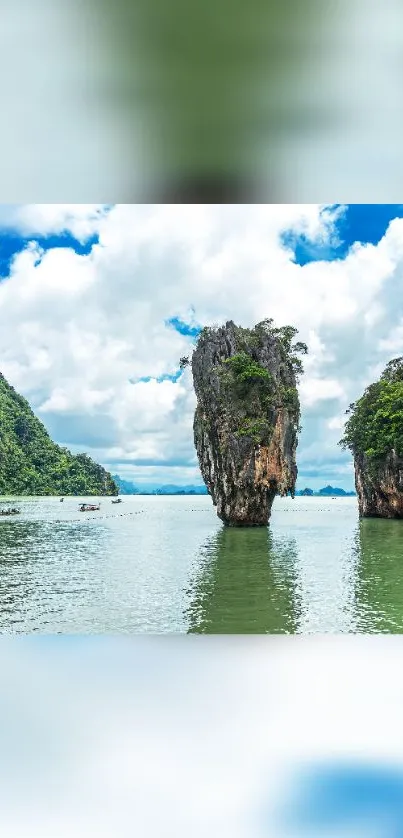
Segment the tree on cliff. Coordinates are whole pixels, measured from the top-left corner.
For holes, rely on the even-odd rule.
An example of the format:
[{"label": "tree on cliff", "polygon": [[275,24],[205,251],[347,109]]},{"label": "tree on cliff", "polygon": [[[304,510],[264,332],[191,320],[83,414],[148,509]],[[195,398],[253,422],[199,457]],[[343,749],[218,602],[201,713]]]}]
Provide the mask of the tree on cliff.
[{"label": "tree on cliff", "polygon": [[349,449],[353,455],[365,455],[368,460],[375,462],[381,460],[390,452],[394,451],[399,456],[403,456],[403,357],[391,360],[387,365],[379,380],[368,386],[363,395],[358,401],[352,404],[346,412],[349,418],[346,423],[344,435],[339,444],[344,449]]}]

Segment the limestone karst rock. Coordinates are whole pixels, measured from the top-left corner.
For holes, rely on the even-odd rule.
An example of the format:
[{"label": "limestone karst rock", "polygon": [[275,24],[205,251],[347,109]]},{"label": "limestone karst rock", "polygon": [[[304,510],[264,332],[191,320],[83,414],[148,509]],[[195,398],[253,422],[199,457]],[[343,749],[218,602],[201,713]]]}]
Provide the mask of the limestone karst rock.
[{"label": "limestone karst rock", "polygon": [[350,450],[354,458],[355,480],[360,517],[403,518],[403,358],[396,358],[389,362],[379,380],[368,386],[362,396],[356,403],[352,404],[347,412],[350,416],[346,424],[344,436],[340,443],[342,447]]},{"label": "limestone karst rock", "polygon": [[360,517],[403,518],[403,458],[398,456],[393,450],[385,456],[384,460],[373,470],[373,465],[365,455],[357,453],[354,459],[355,471],[355,482],[358,499]]},{"label": "limestone karst rock", "polygon": [[297,353],[307,351],[303,343],[291,344],[297,330],[290,327],[275,329],[270,321],[264,321],[252,329],[243,329],[230,321],[220,328],[203,330],[192,358],[192,370],[197,402],[194,420],[194,439],[202,475],[222,522],[232,526],[267,525],[275,495],[294,494],[297,474],[296,457],[297,437],[299,426],[299,402],[295,379],[302,368]]}]

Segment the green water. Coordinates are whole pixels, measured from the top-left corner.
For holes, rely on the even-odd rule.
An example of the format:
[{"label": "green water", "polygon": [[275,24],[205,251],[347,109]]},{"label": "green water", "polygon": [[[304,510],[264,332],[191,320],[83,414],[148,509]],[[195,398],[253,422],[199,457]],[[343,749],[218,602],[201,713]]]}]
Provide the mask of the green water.
[{"label": "green water", "polygon": [[399,633],[403,631],[403,521],[359,520],[355,498],[328,499],[312,498],[276,499],[269,529],[226,529],[217,518],[209,497],[126,497],[121,505],[115,507],[108,498],[102,500],[100,513],[78,513],[78,499],[34,498],[17,500],[22,512],[19,517],[0,519],[0,631],[4,633],[48,632],[77,633],[347,633]]}]

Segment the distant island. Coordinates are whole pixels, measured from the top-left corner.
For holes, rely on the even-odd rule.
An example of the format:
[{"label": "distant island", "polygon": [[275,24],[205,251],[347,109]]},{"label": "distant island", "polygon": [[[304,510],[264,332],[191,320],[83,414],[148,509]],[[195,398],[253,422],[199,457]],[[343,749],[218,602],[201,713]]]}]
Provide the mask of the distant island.
[{"label": "distant island", "polygon": [[188,485],[182,486],[174,484],[163,484],[165,485],[150,484],[140,487],[129,481],[125,480],[118,475],[113,475],[113,479],[117,486],[121,495],[208,495],[207,488],[203,485]]},{"label": "distant island", "polygon": [[67,448],[61,447],[53,442],[41,421],[36,417],[26,399],[15,391],[0,372],[0,494],[31,495],[117,495],[118,489],[111,476],[102,466],[96,463],[86,454],[73,455]]},{"label": "distant island", "polygon": [[[190,485],[182,486],[173,484],[157,485],[149,484],[146,486],[140,487],[131,482],[126,480],[115,474],[113,479],[119,489],[120,495],[208,495],[208,489],[203,485]],[[307,488],[297,491],[295,495],[302,496],[356,496],[354,491],[348,492],[341,488],[335,487],[329,485],[317,491]]]},{"label": "distant island", "polygon": [[337,487],[332,487],[331,485],[327,485],[327,486],[317,491],[310,488],[306,488],[302,490],[297,491],[295,495],[302,496],[319,496],[328,497],[330,496],[337,497],[346,496],[344,497],[356,496],[356,491],[345,491],[344,489]]}]

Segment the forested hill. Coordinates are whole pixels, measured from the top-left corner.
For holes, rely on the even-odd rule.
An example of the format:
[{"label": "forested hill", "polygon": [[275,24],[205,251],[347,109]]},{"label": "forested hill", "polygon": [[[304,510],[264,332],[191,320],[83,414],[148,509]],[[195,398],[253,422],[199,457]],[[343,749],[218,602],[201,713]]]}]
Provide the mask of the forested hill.
[{"label": "forested hill", "polygon": [[35,416],[26,399],[19,395],[0,372],[0,494],[43,495],[112,495],[118,493],[117,486],[109,473],[85,454],[73,455],[70,451],[55,444],[39,419]]}]

